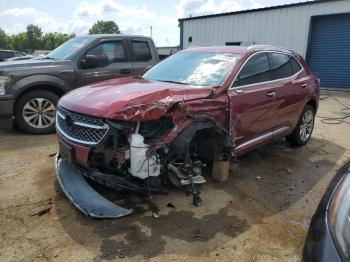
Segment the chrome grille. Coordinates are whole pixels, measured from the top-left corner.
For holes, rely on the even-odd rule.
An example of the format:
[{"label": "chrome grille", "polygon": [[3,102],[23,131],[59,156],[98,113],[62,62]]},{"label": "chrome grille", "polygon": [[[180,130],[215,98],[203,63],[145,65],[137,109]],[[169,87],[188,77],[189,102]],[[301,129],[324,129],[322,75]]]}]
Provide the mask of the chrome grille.
[{"label": "chrome grille", "polygon": [[101,119],[84,116],[73,113],[68,111],[61,108],[57,108],[56,121],[56,127],[59,132],[65,137],[69,140],[83,144],[88,145],[96,145],[100,143],[103,138],[107,133],[109,129],[107,125]]}]

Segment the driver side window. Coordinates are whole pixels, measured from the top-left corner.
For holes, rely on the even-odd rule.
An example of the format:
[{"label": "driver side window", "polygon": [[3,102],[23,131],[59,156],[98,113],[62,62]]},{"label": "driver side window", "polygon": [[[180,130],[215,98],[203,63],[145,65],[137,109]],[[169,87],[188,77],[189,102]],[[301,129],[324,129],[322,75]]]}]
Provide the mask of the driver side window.
[{"label": "driver side window", "polygon": [[126,60],[125,51],[123,45],[121,41],[116,41],[114,42],[107,42],[101,43],[99,44],[88,52],[87,55],[93,55],[97,57],[98,65],[98,67],[103,67],[113,63],[124,61]]},{"label": "driver side window", "polygon": [[269,81],[270,76],[269,71],[269,62],[268,58],[267,53],[258,53],[249,59],[240,72],[238,76],[233,84],[233,88],[234,87],[249,85],[261,82]]}]

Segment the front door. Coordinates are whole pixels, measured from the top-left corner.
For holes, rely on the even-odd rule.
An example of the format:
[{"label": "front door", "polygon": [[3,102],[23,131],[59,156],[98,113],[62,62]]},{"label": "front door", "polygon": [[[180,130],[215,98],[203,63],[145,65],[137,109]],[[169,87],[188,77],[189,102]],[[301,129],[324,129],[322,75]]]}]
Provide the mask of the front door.
[{"label": "front door", "polygon": [[78,60],[79,68],[77,74],[77,86],[81,86],[100,81],[126,76],[132,75],[133,70],[131,61],[127,52],[126,42],[120,40],[118,41],[106,41],[99,43],[88,51],[85,55],[93,55],[97,57],[98,63],[97,67],[93,68],[83,68],[80,64],[81,60],[84,60],[84,55],[79,62]]},{"label": "front door", "polygon": [[243,153],[256,146],[263,144],[272,140],[272,133],[274,129],[278,124],[278,102],[276,98],[276,87],[274,82],[270,82],[270,73],[267,52],[253,54],[243,66],[230,89],[227,91],[230,98],[231,116],[231,133],[234,137],[235,141],[237,154]]}]

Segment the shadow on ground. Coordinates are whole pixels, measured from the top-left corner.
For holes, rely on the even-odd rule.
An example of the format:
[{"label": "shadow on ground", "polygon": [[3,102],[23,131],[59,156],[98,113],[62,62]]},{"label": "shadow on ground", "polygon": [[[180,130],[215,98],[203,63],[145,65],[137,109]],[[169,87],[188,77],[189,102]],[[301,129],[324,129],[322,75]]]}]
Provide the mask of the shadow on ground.
[{"label": "shadow on ground", "polygon": [[[152,258],[161,253],[184,254],[195,256],[204,256],[229,240],[248,230],[251,226],[261,223],[263,219],[288,208],[302,198],[334,167],[346,150],[342,147],[327,140],[321,139],[312,139],[308,145],[302,148],[290,148],[284,140],[264,146],[241,157],[238,164],[233,164],[229,181],[222,183],[218,183],[211,180],[202,188],[203,207],[197,208],[191,205],[191,197],[186,195],[184,191],[170,189],[169,196],[156,196],[151,200],[142,200],[127,196],[124,205],[131,206],[137,211],[128,217],[117,220],[96,220],[85,217],[74,208],[59,190],[55,200],[55,204],[58,217],[67,233],[80,244],[97,254],[95,260],[140,256],[144,258]],[[176,208],[166,207],[170,201]],[[153,213],[160,214],[158,218],[154,217]]]}]

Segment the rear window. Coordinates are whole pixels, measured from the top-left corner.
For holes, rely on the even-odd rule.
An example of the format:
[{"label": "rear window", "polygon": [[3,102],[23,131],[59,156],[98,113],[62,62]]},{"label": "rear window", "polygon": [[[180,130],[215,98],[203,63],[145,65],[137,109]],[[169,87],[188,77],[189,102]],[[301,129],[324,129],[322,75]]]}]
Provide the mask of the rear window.
[{"label": "rear window", "polygon": [[133,40],[132,42],[132,46],[134,51],[135,59],[137,61],[148,61],[152,59],[152,57],[151,52],[149,47],[148,42],[144,41],[137,41]]},{"label": "rear window", "polygon": [[274,80],[288,77],[293,75],[293,71],[292,66],[290,62],[290,56],[285,54],[279,53],[268,53],[271,75],[271,80]]}]

